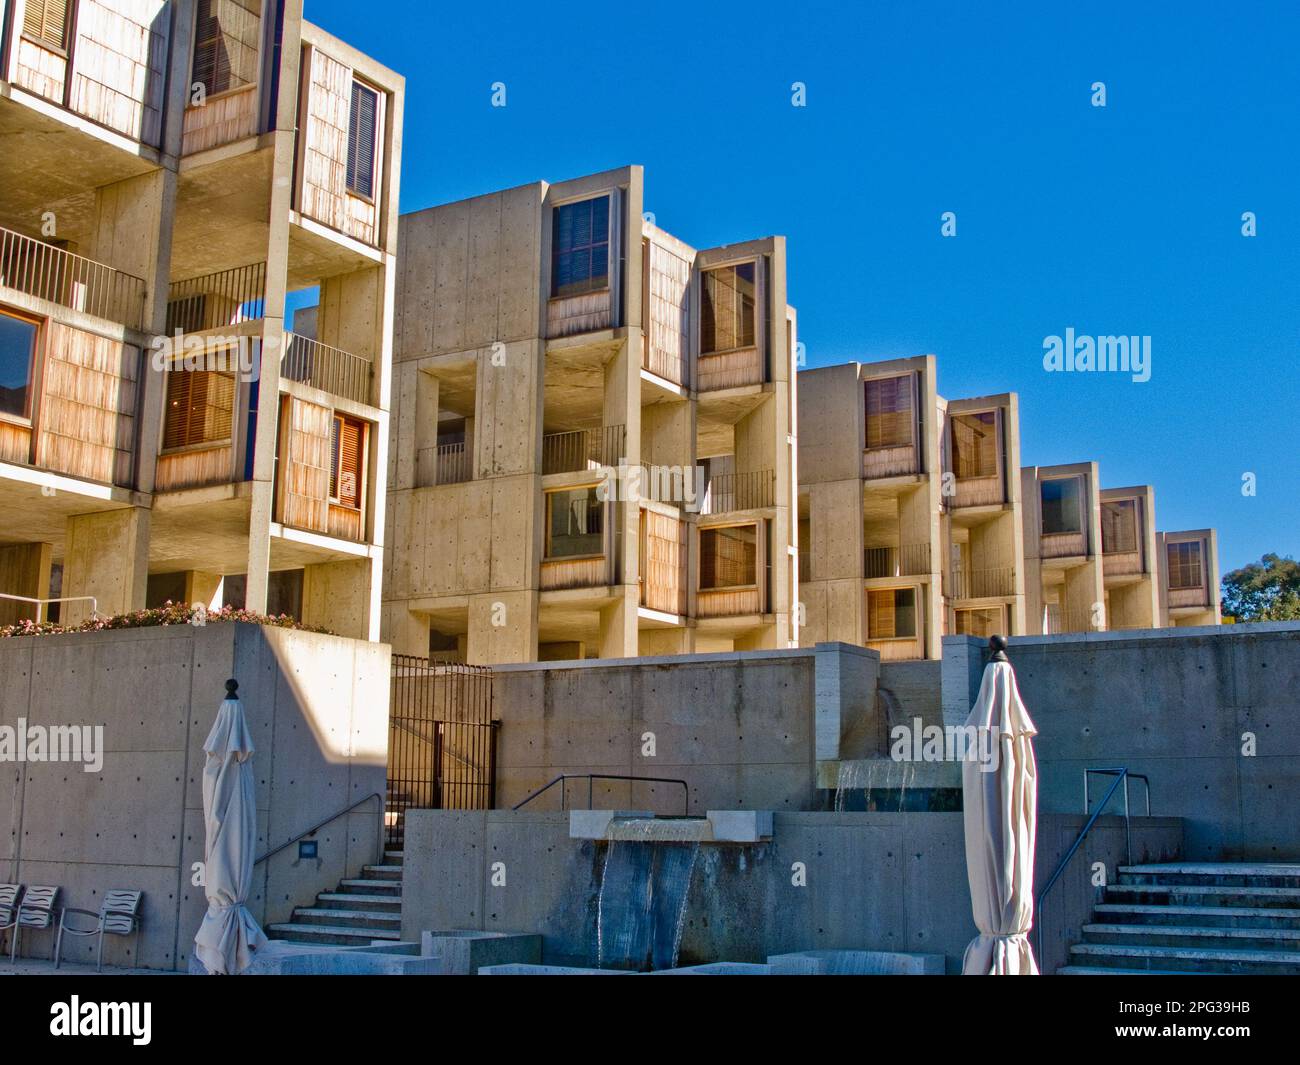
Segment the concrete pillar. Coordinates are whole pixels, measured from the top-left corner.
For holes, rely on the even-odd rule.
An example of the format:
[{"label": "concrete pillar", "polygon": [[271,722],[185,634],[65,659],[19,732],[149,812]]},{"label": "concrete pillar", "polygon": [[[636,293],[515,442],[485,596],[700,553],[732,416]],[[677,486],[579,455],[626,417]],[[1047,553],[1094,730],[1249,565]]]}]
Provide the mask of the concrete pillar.
[{"label": "concrete pillar", "polygon": [[[305,566],[303,572],[302,621],[305,625],[325,629],[338,635],[364,640],[377,640],[379,635],[377,620],[372,624],[371,601],[376,575],[373,560],[369,558]],[[426,643],[420,654],[427,654],[427,636]]]},{"label": "concrete pillar", "polygon": [[[71,516],[67,519],[62,591],[63,597],[94,596],[99,615],[114,615],[144,608],[147,588],[150,510],[134,507],[89,514]],[[67,624],[76,624],[89,619],[92,606],[88,603],[64,603],[60,614]]]},{"label": "concrete pillar", "polygon": [[537,660],[537,629],[539,596],[535,590],[492,592],[471,596],[469,603],[469,626],[466,657],[469,664],[484,664],[530,662]]},{"label": "concrete pillar", "polygon": [[393,654],[425,656],[429,654],[429,623],[427,617],[407,609],[404,602],[384,603],[380,640],[391,645]]},{"label": "concrete pillar", "polygon": [[638,619],[639,596],[636,589],[621,585],[616,588],[616,602],[600,611],[599,640],[599,658],[610,659],[635,657],[639,652]]},{"label": "concrete pillar", "polygon": [[220,610],[223,604],[223,591],[224,579],[223,575],[202,571],[192,570],[185,573],[185,602],[192,606],[200,604],[211,610]]},{"label": "concrete pillar", "polygon": [[639,655],[645,657],[680,655],[695,653],[695,629],[688,627],[679,628],[644,629],[639,632],[638,641]]},{"label": "concrete pillar", "polygon": [[[52,545],[45,543],[14,544],[0,548],[0,592],[32,599],[43,599],[49,596],[52,560]],[[0,600],[0,626],[12,625],[24,620],[43,620],[46,616],[39,605]]]}]

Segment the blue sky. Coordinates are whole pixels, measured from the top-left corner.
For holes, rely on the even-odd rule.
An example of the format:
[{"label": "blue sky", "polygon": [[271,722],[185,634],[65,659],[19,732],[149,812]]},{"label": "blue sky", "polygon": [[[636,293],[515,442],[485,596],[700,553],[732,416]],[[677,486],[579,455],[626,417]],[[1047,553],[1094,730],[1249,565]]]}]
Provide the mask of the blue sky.
[{"label": "blue sky", "polygon": [[[921,3],[567,4],[561,9],[511,2],[439,4],[375,0],[403,18],[357,19],[355,3],[307,0],[307,17],[407,76],[402,208],[408,211],[538,179],[558,180],[629,163],[646,166],[646,205],[664,227],[699,248],[780,232],[789,239],[790,288],[810,366],[934,352],[941,393],[952,398],[1014,389],[1021,397],[1022,459],[1026,465],[1099,460],[1104,487],[1152,483],[1161,529],[1218,527],[1223,571],[1270,552],[1298,553],[1300,316],[1300,65],[1295,58],[1300,12],[1297,4]],[[1152,336],[1152,380],[1136,384],[1123,374],[1045,373],[1042,342],[1069,328],[1080,334]],[[490,107],[491,84],[505,82],[508,106]],[[794,81],[807,85],[807,107],[790,106]],[[939,235],[946,210],[957,215],[957,236]],[[1256,213],[1258,236],[1240,235],[1245,211]],[[1095,81],[1105,82],[1107,107],[1090,104]],[[1257,495],[1241,494],[1246,472],[1257,477]]]}]

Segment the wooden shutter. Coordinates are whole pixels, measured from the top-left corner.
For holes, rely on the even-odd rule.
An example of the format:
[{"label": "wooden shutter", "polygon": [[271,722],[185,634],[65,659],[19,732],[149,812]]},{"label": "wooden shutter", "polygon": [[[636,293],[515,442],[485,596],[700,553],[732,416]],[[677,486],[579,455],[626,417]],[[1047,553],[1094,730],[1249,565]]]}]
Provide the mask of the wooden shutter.
[{"label": "wooden shutter", "polygon": [[334,420],[333,447],[330,496],[338,505],[359,510],[362,496],[365,426],[361,421],[337,415]]},{"label": "wooden shutter", "polygon": [[67,4],[65,0],[27,0],[24,16],[24,36],[56,49],[64,49],[66,45]]},{"label": "wooden shutter", "polygon": [[374,198],[375,161],[379,103],[377,92],[355,81],[352,85],[348,139],[347,186],[350,191],[370,199]]},{"label": "wooden shutter", "polygon": [[167,394],[162,447],[166,450],[200,444],[226,441],[231,438],[235,387],[234,373],[218,371],[173,369],[167,375]]}]

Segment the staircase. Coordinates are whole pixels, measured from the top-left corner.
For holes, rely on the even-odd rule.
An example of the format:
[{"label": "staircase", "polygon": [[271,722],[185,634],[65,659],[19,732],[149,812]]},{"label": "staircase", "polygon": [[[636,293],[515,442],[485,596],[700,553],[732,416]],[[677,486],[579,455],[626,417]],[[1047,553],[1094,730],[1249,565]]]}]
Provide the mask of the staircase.
[{"label": "staircase", "polygon": [[400,940],[402,871],[402,851],[384,851],[384,864],[363,866],[361,878],[342,880],[335,891],[320,893],[311,907],[296,907],[289,922],[269,925],[266,931],[269,938],[305,944],[348,946],[368,946],[374,941],[396,941]]},{"label": "staircase", "polygon": [[1068,964],[1057,970],[1059,975],[1146,974],[1300,974],[1300,864],[1248,863],[1174,863],[1120,867],[1118,884],[1105,887],[1103,901],[1095,907],[1092,923],[1082,926],[1083,941],[1070,948]]}]

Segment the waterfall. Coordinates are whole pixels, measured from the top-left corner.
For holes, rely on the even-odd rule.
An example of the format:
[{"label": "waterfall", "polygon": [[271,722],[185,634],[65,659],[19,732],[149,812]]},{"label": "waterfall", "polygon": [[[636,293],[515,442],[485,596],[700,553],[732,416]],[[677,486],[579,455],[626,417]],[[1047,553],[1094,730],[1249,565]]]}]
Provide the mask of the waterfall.
[{"label": "waterfall", "polygon": [[609,843],[598,895],[597,930],[597,964],[603,968],[646,970],[672,968],[676,966],[691,881],[698,852],[698,844],[655,843],[618,841]]}]

